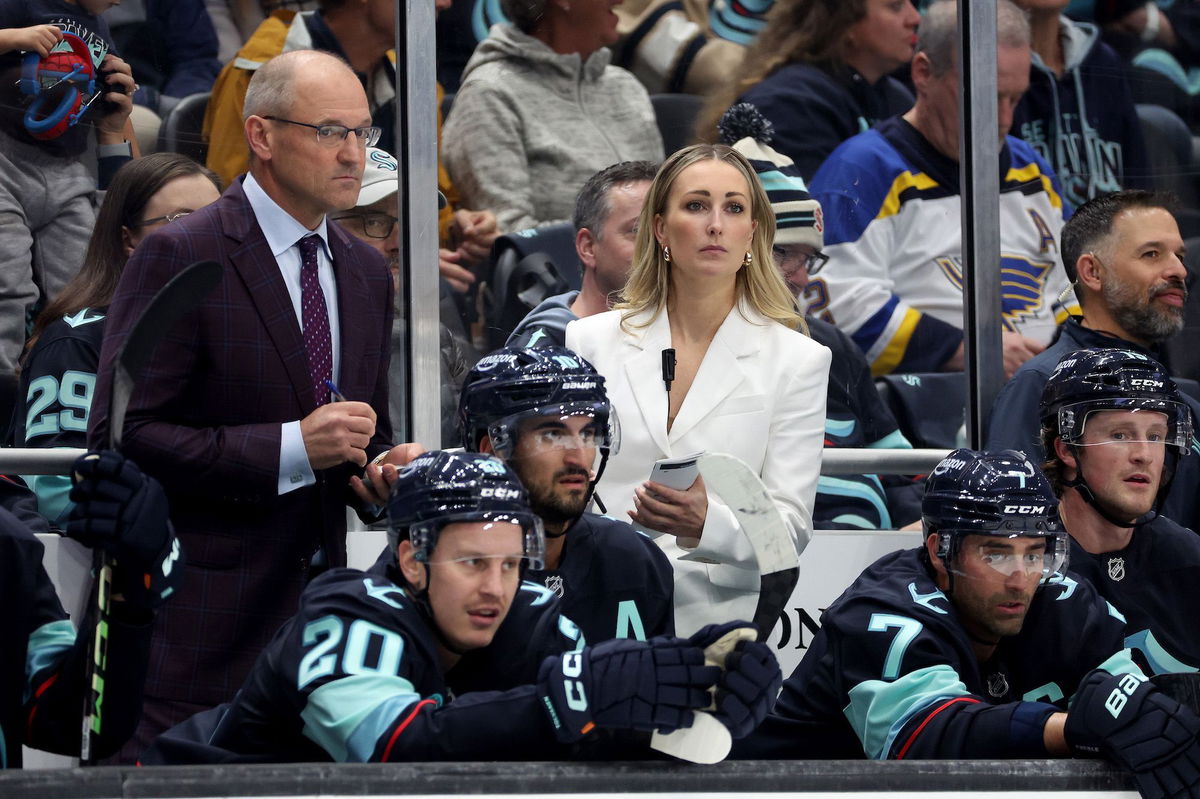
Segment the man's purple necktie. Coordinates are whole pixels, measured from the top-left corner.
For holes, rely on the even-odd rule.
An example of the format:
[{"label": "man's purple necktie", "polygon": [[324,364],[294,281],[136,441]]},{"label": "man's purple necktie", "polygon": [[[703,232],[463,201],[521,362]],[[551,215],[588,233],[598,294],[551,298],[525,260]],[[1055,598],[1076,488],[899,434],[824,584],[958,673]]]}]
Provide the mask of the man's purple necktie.
[{"label": "man's purple necktie", "polygon": [[308,357],[310,376],[313,383],[317,405],[327,404],[330,393],[325,381],[332,379],[331,338],[326,301],[318,279],[318,260],[317,255],[320,239],[317,235],[308,235],[297,242],[301,255],[300,283],[301,289],[301,317],[304,342]]}]

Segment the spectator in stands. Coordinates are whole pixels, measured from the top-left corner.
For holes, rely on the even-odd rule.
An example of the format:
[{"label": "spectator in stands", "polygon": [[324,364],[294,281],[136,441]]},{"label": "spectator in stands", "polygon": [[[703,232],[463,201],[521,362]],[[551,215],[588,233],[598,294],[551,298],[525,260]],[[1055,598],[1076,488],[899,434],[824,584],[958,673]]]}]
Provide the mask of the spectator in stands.
[{"label": "spectator in stands", "polygon": [[[1200,3],[1195,0],[1096,0],[1093,19],[1104,30],[1104,40],[1135,68],[1131,83],[1135,101],[1164,105],[1175,112],[1195,130],[1200,123]],[[1072,6],[1068,11],[1078,18],[1087,17]]]},{"label": "spectator in stands", "polygon": [[[343,0],[320,0],[320,10],[298,14],[288,9],[277,10],[262,23],[234,60],[225,65],[215,84],[205,117],[203,135],[209,145],[207,165],[229,183],[248,168],[248,153],[242,133],[244,96],[249,80],[261,65],[279,53],[303,49],[321,49],[343,57],[353,68],[365,88],[375,124],[383,130],[378,145],[387,152],[394,152],[395,86],[394,46],[395,30],[395,9],[393,0],[369,0],[356,4]],[[479,265],[489,253],[498,232],[494,215],[490,211],[455,208],[458,194],[444,170],[439,165],[439,188],[451,203],[439,213],[439,271],[461,293],[476,280],[471,268]],[[451,0],[434,0],[438,10],[446,8]],[[442,92],[439,86],[437,97],[440,110]]]},{"label": "spectator in stands", "polygon": [[[355,237],[379,251],[388,260],[397,293],[402,291],[399,263],[399,221],[396,216],[399,185],[399,167],[395,157],[380,149],[369,146],[366,154],[364,174],[356,207],[347,211],[337,213],[331,217]],[[440,317],[441,417],[443,446],[453,446],[458,443],[457,426],[457,409],[462,380],[468,368],[463,346],[448,325],[457,323],[457,313],[442,280]],[[405,319],[397,317],[393,320],[392,337],[392,357],[389,369],[389,400],[390,418],[397,423],[406,417]]]},{"label": "spectator in stands", "polygon": [[718,141],[717,122],[729,107],[742,101],[756,106],[774,127],[773,147],[793,160],[801,176],[809,182],[823,161],[844,141],[911,107],[912,94],[888,74],[909,63],[913,55],[919,15],[909,0],[779,0],[768,16],[768,24],[749,48],[740,68],[732,72],[721,91],[714,94],[699,117],[697,136],[704,141]]},{"label": "spectator in stands", "polygon": [[1061,14],[1070,0],[1015,0],[1016,4],[1029,12],[1033,51],[1030,75],[1030,86],[1013,113],[1013,134],[1030,143],[1057,174],[1065,201],[1073,208],[1100,194],[1143,185],[1147,182],[1147,161],[1137,115],[1127,80],[1127,69],[1113,50],[1100,41],[1099,31],[1093,26],[1075,22]]},{"label": "spectator in stands", "polygon": [[[776,0],[762,0],[751,6],[719,0],[690,0],[686,4],[673,0],[623,0],[616,6],[618,42],[613,48],[613,63],[632,72],[651,94],[672,93],[708,94],[721,86],[729,74],[740,64],[746,47],[765,25],[765,17]],[[454,71],[461,73],[472,47],[485,38],[491,25],[510,22],[495,0],[466,0],[453,14],[438,20],[438,56],[440,81],[458,83]]]},{"label": "spectator in stands", "polygon": [[133,96],[134,103],[163,118],[181,99],[190,95],[210,91],[223,63],[218,58],[217,36],[203,0],[144,0],[143,3],[121,5],[109,11],[106,17],[118,48],[137,76],[138,89]]},{"label": "spectator in stands", "polygon": [[[824,220],[821,206],[811,198],[792,161],[759,139],[768,131],[768,124],[753,106],[738,105],[722,119],[722,128],[730,138],[744,134],[728,143],[751,162],[766,192],[777,224],[771,255],[794,297],[799,299],[808,281],[824,264],[823,243]],[[815,316],[805,318],[812,339],[830,349],[833,354],[828,384],[824,447],[895,449],[911,449],[911,444],[898,429],[896,421],[879,396],[863,354],[846,334]],[[919,523],[923,484],[899,475],[853,475],[819,476],[813,519],[815,529],[888,529]]]},{"label": "spectator in stands", "polygon": [[[633,269],[615,310],[569,323],[566,345],[594,364],[606,380],[609,397],[622,419],[622,448],[611,457],[598,492],[613,515],[625,515],[655,535],[675,566],[676,630],[685,635],[709,622],[752,615],[758,598],[759,574],[752,550],[728,505],[708,494],[700,477],[686,491],[646,482],[655,461],[705,450],[732,453],[760,474],[800,551],[811,534],[830,358],[829,351],[806,336],[792,297],[770,258],[775,226],[770,202],[747,159],[725,145],[697,145],[679,150],[663,164],[649,190],[639,222]],[[674,377],[664,385],[664,352],[673,349]]]},{"label": "spectator in stands", "polygon": [[277,10],[308,11],[316,10],[319,4],[318,0],[204,0],[219,40],[219,59],[221,63],[227,63],[236,57],[237,52],[265,19]]},{"label": "spectator in stands", "polygon": [[648,161],[620,162],[604,168],[587,180],[577,197],[573,219],[576,232],[575,245],[582,274],[580,290],[549,297],[532,310],[510,335],[506,347],[543,346],[549,344],[565,346],[567,324],[576,319],[604,312],[610,309],[624,286],[632,265],[639,221],[646,194],[657,170],[657,165]]},{"label": "spectator in stands", "polygon": [[[124,265],[139,243],[154,231],[218,199],[221,188],[215,174],[185,156],[172,153],[156,153],[131,162],[118,171],[104,197],[80,270],[38,316],[20,367],[19,411],[14,420],[13,446],[39,448],[84,447],[107,308]],[[72,506],[67,497],[72,483],[66,475],[35,475],[25,478],[37,496],[39,510],[55,527],[63,525]]]},{"label": "spectator in stands", "polygon": [[[809,187],[825,211],[827,268],[806,287],[807,312],[830,321],[849,333],[867,356],[874,374],[960,370],[963,364],[962,307],[962,246],[959,186],[959,118],[956,4],[944,1],[931,6],[923,19],[912,73],[918,96],[913,109],[843,143],[818,171]],[[1063,220],[1061,193],[1052,171],[1028,144],[1007,134],[1015,107],[1029,84],[1029,28],[1024,13],[1008,0],[997,1],[998,58],[997,76],[1000,147],[1000,227],[1004,362],[1007,376],[1044,347],[1067,312],[1059,296],[1068,285],[1059,259],[1058,236]]]},{"label": "spectator in stands", "polygon": [[[0,419],[8,418],[16,398],[16,365],[26,340],[28,312],[63,289],[81,264],[95,218],[93,203],[97,182],[83,159],[94,132],[99,160],[99,186],[103,190],[117,169],[137,153],[130,115],[135,84],[128,64],[116,55],[107,23],[100,14],[116,3],[112,0],[0,0],[0,176],[0,326]],[[95,83],[58,80],[63,74],[95,75]],[[35,79],[24,81],[23,65],[34,68]]]},{"label": "spectator in stands", "polygon": [[[1184,262],[1185,249],[1167,197],[1137,189],[1101,196],[1081,206],[1062,230],[1062,254],[1083,314],[1067,319],[1056,342],[1023,366],[1001,390],[993,405],[986,446],[1020,449],[1039,462],[1052,454],[1042,450],[1037,408],[1048,378],[1062,359],[1076,350],[1103,348],[1131,350],[1164,363],[1162,343],[1183,329],[1183,308],[1188,292]],[[1189,527],[1200,527],[1200,462],[1200,458],[1184,458],[1163,511],[1169,517]],[[1185,394],[1185,400],[1200,419],[1200,403]]]},{"label": "spectator in stands", "polygon": [[1042,442],[1049,459],[1043,468],[1060,502],[1062,520],[1071,538],[1070,568],[1088,579],[1127,619],[1126,642],[1150,673],[1195,672],[1200,665],[1200,633],[1193,616],[1200,577],[1200,537],[1158,511],[1180,460],[1192,460],[1194,415],[1161,365],[1137,352],[1111,349],[1095,349],[1072,353],[1052,373],[1041,399]]},{"label": "spectator in stands", "polygon": [[507,232],[567,220],[581,186],[596,170],[618,161],[639,159],[660,160],[664,150],[647,92],[628,71],[610,65],[610,46],[616,41],[616,18],[610,3],[593,0],[504,0],[503,7],[514,23],[494,26],[468,63],[446,125],[442,153],[449,173],[467,205],[493,209],[501,230]]}]

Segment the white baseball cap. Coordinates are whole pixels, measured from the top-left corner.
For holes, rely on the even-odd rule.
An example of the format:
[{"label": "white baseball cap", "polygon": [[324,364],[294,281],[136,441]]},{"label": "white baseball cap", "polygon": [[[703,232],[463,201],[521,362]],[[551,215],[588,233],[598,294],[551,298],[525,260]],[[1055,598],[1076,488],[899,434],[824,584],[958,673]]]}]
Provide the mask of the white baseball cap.
[{"label": "white baseball cap", "polygon": [[[368,206],[399,191],[398,164],[394,156],[379,148],[368,147],[366,151],[365,167],[357,203],[358,207]],[[447,203],[445,196],[438,191],[438,209],[444,208]]]}]

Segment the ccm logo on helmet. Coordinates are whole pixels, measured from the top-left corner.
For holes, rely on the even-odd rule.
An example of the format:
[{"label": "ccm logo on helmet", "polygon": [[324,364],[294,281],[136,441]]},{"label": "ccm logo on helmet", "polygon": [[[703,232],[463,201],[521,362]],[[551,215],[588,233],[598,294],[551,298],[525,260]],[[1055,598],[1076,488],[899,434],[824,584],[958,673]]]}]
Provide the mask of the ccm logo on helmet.
[{"label": "ccm logo on helmet", "polygon": [[519,490],[511,488],[501,487],[485,487],[480,490],[480,496],[484,498],[494,498],[502,500],[510,500],[519,498],[521,494]]},{"label": "ccm logo on helmet", "polygon": [[1133,378],[1129,381],[1131,386],[1152,388],[1156,389],[1164,386],[1163,382],[1159,380],[1150,378]]},{"label": "ccm logo on helmet", "polygon": [[1040,514],[1045,514],[1047,510],[1047,506],[1043,505],[1006,505],[1003,510],[1003,514],[1020,514],[1027,515]]}]

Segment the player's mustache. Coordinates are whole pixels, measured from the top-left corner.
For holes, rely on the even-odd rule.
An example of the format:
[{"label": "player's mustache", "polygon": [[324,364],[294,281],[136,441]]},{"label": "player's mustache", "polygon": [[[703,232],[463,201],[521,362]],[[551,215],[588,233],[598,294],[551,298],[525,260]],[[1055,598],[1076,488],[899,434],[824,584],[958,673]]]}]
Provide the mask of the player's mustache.
[{"label": "player's mustache", "polygon": [[569,477],[579,476],[589,480],[591,479],[591,474],[590,470],[575,466],[569,466],[556,473],[554,479],[557,480]]}]

